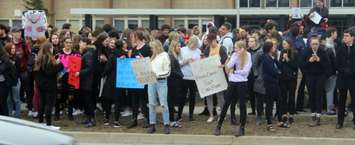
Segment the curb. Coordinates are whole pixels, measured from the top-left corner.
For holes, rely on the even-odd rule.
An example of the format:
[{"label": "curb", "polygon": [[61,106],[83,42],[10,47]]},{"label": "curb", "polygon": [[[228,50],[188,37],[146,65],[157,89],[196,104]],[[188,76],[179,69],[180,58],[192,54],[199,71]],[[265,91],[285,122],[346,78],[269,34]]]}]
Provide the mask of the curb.
[{"label": "curb", "polygon": [[97,143],[114,144],[116,143],[137,145],[141,144],[168,145],[262,145],[315,145],[355,145],[355,139],[349,138],[325,138],[303,137],[289,137],[267,136],[245,136],[237,138],[233,136],[224,136],[202,135],[194,135],[172,134],[168,135],[160,134],[150,134],[128,133],[97,132],[65,132],[65,133],[74,137],[78,142],[83,143]]}]

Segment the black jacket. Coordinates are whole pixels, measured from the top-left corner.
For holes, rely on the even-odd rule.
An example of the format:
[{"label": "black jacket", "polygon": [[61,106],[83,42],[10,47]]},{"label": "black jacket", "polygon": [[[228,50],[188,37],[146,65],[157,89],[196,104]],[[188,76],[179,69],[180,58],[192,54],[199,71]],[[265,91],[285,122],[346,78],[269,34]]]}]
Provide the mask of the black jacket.
[{"label": "black jacket", "polygon": [[106,98],[117,99],[117,88],[115,87],[116,85],[116,68],[117,62],[116,64],[117,56],[118,58],[121,54],[119,53],[121,52],[115,51],[110,54],[109,53],[108,61],[105,66],[104,72],[103,72],[102,76],[105,77],[106,77],[106,81],[103,87],[103,91],[102,94],[103,98]]},{"label": "black jacket", "polygon": [[183,77],[183,73],[182,73],[180,65],[178,60],[174,55],[169,53],[169,55],[171,66],[170,64],[171,68],[171,72],[169,77],[167,78],[170,79],[182,79]]},{"label": "black jacket", "polygon": [[[340,79],[355,79],[355,44],[354,44],[350,47],[348,47],[344,44],[343,44],[337,49],[336,66],[338,71],[338,75]],[[348,49],[350,49],[350,54],[348,53]]]},{"label": "black jacket", "polygon": [[320,57],[320,61],[318,62],[309,62],[309,60],[312,56],[313,54],[313,52],[311,48],[309,48],[305,50],[302,56],[301,64],[300,64],[304,71],[308,76],[323,76],[325,77],[328,73],[330,64],[329,59],[325,51],[321,48],[319,48],[317,52],[317,56]]},{"label": "black jacket", "polygon": [[137,50],[136,48],[134,49],[133,49],[132,53],[132,57],[135,58],[139,57],[141,55],[144,57],[150,57],[152,56],[152,52],[149,46],[150,45],[145,44],[141,49]]},{"label": "black jacket", "polygon": [[[281,53],[280,67],[281,71],[281,79],[297,79],[298,69],[298,62],[297,58],[298,54],[297,53],[293,51],[292,53],[289,51],[282,50]],[[288,58],[290,59],[287,63],[287,61],[283,59],[283,55],[286,53],[288,53]]]},{"label": "black jacket", "polygon": [[34,72],[36,81],[37,81],[38,85],[39,90],[55,91],[57,90],[57,81],[58,73],[63,69],[63,65],[60,63],[58,64],[47,64],[42,68],[39,70]]},{"label": "black jacket", "polygon": [[[325,50],[329,59],[329,63],[330,63],[327,74],[327,77],[329,77],[333,75],[336,75],[336,55],[330,48]],[[336,46],[335,49],[336,50],[337,50]]]},{"label": "black jacket", "polygon": [[278,84],[279,82],[279,78],[281,73],[279,67],[280,64],[279,63],[276,59],[274,59],[268,54],[263,54],[262,59],[263,71],[262,69],[263,74],[263,78],[265,82]]},{"label": "black jacket", "polygon": [[94,65],[94,57],[93,59],[94,48],[87,48],[83,53],[81,63],[80,79],[80,90],[84,90],[89,91],[92,89],[93,85]]}]

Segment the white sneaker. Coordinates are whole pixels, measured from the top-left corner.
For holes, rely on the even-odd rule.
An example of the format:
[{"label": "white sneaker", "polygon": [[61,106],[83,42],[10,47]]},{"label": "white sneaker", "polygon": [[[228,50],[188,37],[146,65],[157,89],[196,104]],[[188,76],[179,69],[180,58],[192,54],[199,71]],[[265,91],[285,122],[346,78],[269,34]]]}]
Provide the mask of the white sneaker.
[{"label": "white sneaker", "polygon": [[83,114],[84,113],[80,110],[78,109],[74,111],[72,115],[75,116]]},{"label": "white sneaker", "polygon": [[212,116],[208,118],[207,123],[212,123],[214,120],[214,116],[213,118]]},{"label": "white sneaker", "polygon": [[137,118],[139,120],[141,120],[145,118],[143,114],[141,113],[140,112]]},{"label": "white sneaker", "polygon": [[122,118],[123,117],[127,117],[132,115],[132,112],[128,110],[125,110],[125,111],[121,113]]},{"label": "white sneaker", "polygon": [[60,127],[55,126],[51,125],[52,126],[46,126],[53,130],[60,130]]},{"label": "white sneaker", "polygon": [[28,111],[28,117],[32,117],[33,116],[33,112],[32,111]]},{"label": "white sneaker", "polygon": [[38,112],[33,112],[32,117],[36,118],[38,116]]}]

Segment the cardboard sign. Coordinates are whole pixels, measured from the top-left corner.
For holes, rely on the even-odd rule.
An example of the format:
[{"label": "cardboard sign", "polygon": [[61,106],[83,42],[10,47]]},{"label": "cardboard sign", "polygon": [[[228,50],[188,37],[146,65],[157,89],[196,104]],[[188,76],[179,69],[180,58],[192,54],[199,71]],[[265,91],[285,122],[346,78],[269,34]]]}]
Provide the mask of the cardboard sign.
[{"label": "cardboard sign", "polygon": [[137,59],[131,63],[132,65],[133,71],[137,79],[140,84],[147,84],[154,83],[158,80],[156,80],[156,75],[153,73],[150,58],[146,57],[147,58]]},{"label": "cardboard sign", "polygon": [[80,77],[76,77],[75,74],[76,72],[80,72],[81,68],[81,58],[78,56],[69,56],[68,61],[69,74],[67,75],[69,75],[68,82],[70,85],[74,86],[75,89],[79,89],[80,87]]},{"label": "cardboard sign", "polygon": [[302,19],[302,12],[301,8],[292,8],[292,14],[291,15],[292,19]]},{"label": "cardboard sign", "polygon": [[226,90],[228,86],[225,75],[224,74],[223,68],[220,68],[220,60],[219,56],[212,56],[214,57],[209,57],[192,63],[191,65],[192,67],[192,71],[194,79],[198,88],[199,93],[201,98]]},{"label": "cardboard sign", "polygon": [[322,17],[319,13],[315,12],[313,12],[310,16],[310,20],[316,24],[319,24],[322,18]]},{"label": "cardboard sign", "polygon": [[25,12],[24,11],[22,18],[22,24],[25,31],[24,32],[26,37],[36,38],[45,36],[47,20],[46,17],[45,12],[41,10],[29,10]]},{"label": "cardboard sign", "polygon": [[130,58],[119,58],[117,59],[116,76],[116,88],[121,88],[140,89],[144,89],[144,85],[143,85],[139,83],[138,82],[132,68],[131,62],[135,60],[136,59]]}]

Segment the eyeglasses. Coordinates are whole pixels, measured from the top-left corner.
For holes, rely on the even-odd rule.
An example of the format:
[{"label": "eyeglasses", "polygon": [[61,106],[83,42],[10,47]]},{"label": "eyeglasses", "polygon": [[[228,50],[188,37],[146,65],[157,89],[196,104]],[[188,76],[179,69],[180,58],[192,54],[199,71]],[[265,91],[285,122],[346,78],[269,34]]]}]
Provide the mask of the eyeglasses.
[{"label": "eyeglasses", "polygon": [[319,45],[319,43],[313,43],[310,45]]}]

